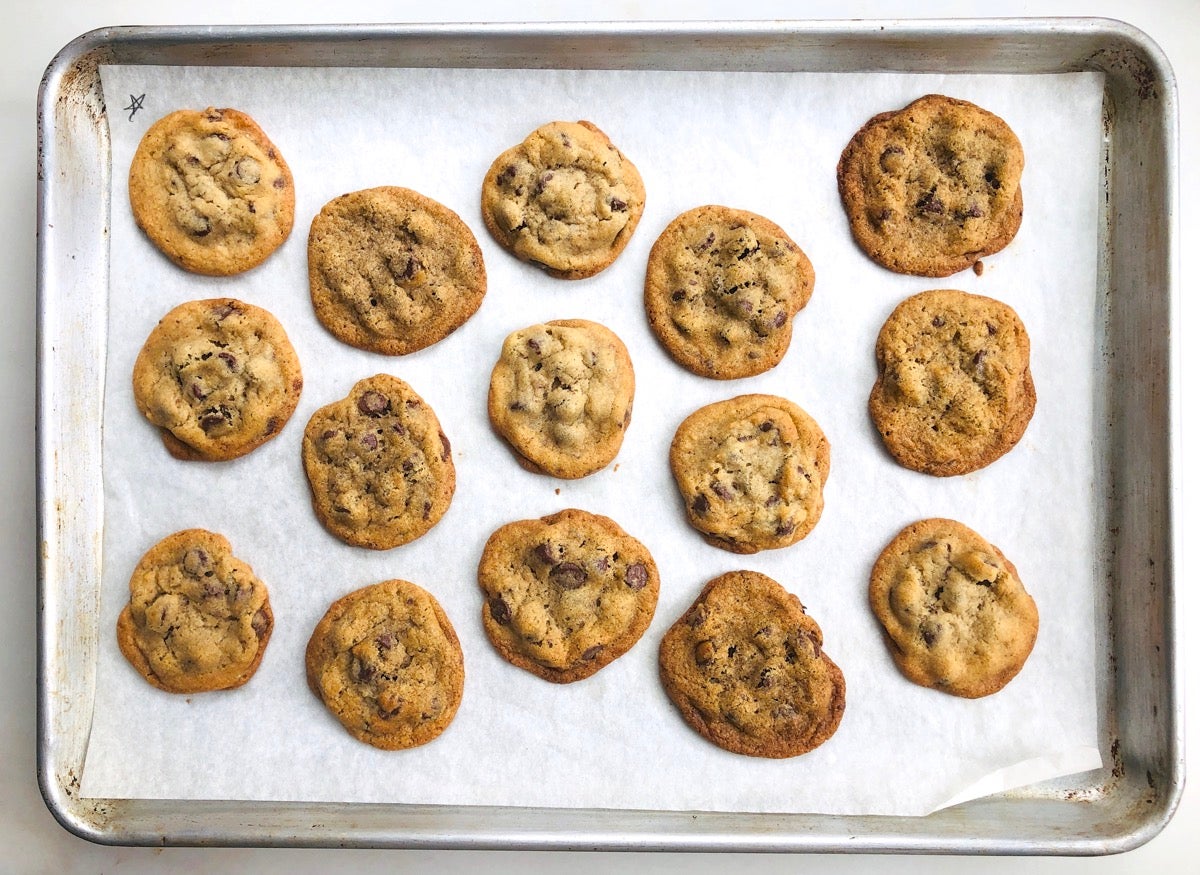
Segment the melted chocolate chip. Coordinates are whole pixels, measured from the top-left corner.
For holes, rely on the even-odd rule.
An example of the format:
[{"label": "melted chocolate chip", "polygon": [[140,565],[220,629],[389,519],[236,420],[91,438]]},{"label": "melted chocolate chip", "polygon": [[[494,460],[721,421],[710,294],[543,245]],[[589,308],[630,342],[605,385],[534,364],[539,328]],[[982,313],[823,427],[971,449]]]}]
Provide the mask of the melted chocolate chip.
[{"label": "melted chocolate chip", "polygon": [[511,610],[505,601],[499,597],[495,597],[489,600],[489,612],[494,621],[503,625],[509,623],[511,619]]},{"label": "melted chocolate chip", "polygon": [[581,587],[587,579],[587,571],[577,563],[569,562],[562,562],[552,567],[549,574],[550,580],[563,589],[572,590]]},{"label": "melted chocolate chip", "polygon": [[707,497],[702,494],[698,494],[691,504],[692,511],[697,514],[702,515],[707,513],[710,507]]},{"label": "melted chocolate chip", "polygon": [[643,563],[636,563],[631,565],[626,569],[625,576],[625,584],[635,591],[643,589],[648,581],[648,571],[646,567]]},{"label": "melted chocolate chip", "polygon": [[383,415],[391,409],[391,401],[383,394],[373,390],[365,392],[358,400],[357,405],[358,410],[365,415],[373,417],[378,417]]},{"label": "melted chocolate chip", "polygon": [[944,205],[934,192],[930,191],[917,200],[915,206],[918,211],[931,215],[940,215],[944,213],[945,209]]},{"label": "melted chocolate chip", "polygon": [[203,549],[197,548],[192,548],[187,551],[183,558],[183,567],[185,572],[194,577],[200,577],[204,572],[210,568],[211,563],[208,555]]},{"label": "melted chocolate chip", "polygon": [[447,460],[451,454],[451,446],[449,441],[445,434],[439,431],[439,436],[442,446],[442,453],[441,457],[443,461]]},{"label": "melted chocolate chip", "polygon": [[270,626],[270,620],[265,610],[260,608],[255,614],[251,621],[251,626],[256,635],[261,638]]},{"label": "melted chocolate chip", "polygon": [[226,365],[231,372],[238,373],[240,366],[238,359],[233,354],[226,351],[220,351],[217,355]]},{"label": "melted chocolate chip", "polygon": [[546,564],[552,564],[555,559],[551,545],[547,542],[543,542],[533,549],[534,555],[537,559]]},{"label": "melted chocolate chip", "polygon": [[585,661],[590,661],[596,658],[605,647],[601,644],[596,644],[586,649],[581,655],[581,659]]}]

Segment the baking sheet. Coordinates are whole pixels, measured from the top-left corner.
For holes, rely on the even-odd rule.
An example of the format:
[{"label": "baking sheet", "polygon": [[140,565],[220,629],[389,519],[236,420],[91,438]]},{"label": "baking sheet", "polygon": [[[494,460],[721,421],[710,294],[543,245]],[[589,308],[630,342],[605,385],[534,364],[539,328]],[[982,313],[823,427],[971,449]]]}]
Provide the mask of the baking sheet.
[{"label": "baking sheet", "polygon": [[[113,179],[108,371],[104,427],[105,521],[101,628],[113,629],[132,567],[146,547],[172,530],[197,525],[223,532],[271,588],[277,628],[258,675],[238,691],[178,698],[152,689],[125,664],[112,640],[102,640],[94,718],[81,791],[85,797],[302,800],[921,815],[977,786],[988,792],[1099,766],[1095,648],[1096,514],[1092,454],[1101,78],[1097,73],[1022,77],[542,71],[101,68],[112,133]],[[1025,223],[1012,246],[987,261],[987,271],[937,280],[892,276],[854,249],[838,204],[832,169],[846,140],[868,116],[933,90],[972,100],[1007,118],[1026,146]],[[709,577],[741,566],[768,573],[798,595],[825,631],[827,649],[847,676],[847,712],[837,735],[818,750],[791,761],[758,761],[717,750],[684,726],[657,685],[656,642]],[[1004,299],[1018,310],[1030,331],[1040,407],[1019,447],[983,472],[943,481],[900,469],[882,450],[865,411],[877,327],[902,297],[933,287],[955,287]],[[569,506],[608,514],[652,549],[664,578],[657,616],[639,646],[591,679],[566,687],[550,685],[502,663],[481,633],[474,569],[483,541],[498,524]],[[359,352],[334,341],[314,319],[308,299],[304,247],[308,220],[332,196],[381,183],[411,186],[457,210],[480,239],[489,273],[489,293],[479,313],[452,337],[420,353],[396,359]],[[755,210],[783,225],[814,262],[818,283],[782,365],[762,377],[730,382],[705,381],[674,366],[649,334],[640,300],[645,257],[659,229],[684,209],[711,201]],[[933,515],[957,517],[996,543],[1016,564],[1042,615],[1040,638],[1021,676],[992,698],[970,702],[913,686],[896,673],[866,604],[866,576],[878,550],[908,521]],[[124,172],[141,133],[156,118],[180,106],[236,106],[257,118],[289,161],[297,182],[297,228],[265,265],[240,277],[217,279],[183,274],[151,248],[128,216]],[[278,438],[242,460],[214,465],[175,462],[133,407],[128,378],[136,352],[159,316],[182,301],[219,295],[238,296],[274,311],[290,333],[305,368],[306,386],[296,415]],[[457,719],[437,742],[402,754],[376,751],[348,737],[304,687],[302,648],[330,601],[357,587],[396,575],[418,582],[438,596],[463,640],[468,683]],[[382,370],[401,376],[433,405],[453,443],[460,484],[451,509],[431,534],[382,555],[349,547],[327,535],[312,516],[298,456],[302,425],[316,408],[344,395],[356,379]],[[665,460],[677,422],[700,405],[745,392],[773,392],[794,399],[821,423],[833,447],[824,519],[806,540],[786,550],[740,558],[708,546],[685,524]],[[591,280],[565,284],[517,262],[491,243],[478,217],[478,186],[494,155],[552,118],[588,118],[610,134],[643,173],[649,197],[643,224],[616,265]],[[486,425],[486,379],[505,334],[533,322],[573,316],[601,320],[626,340],[639,378],[633,421],[617,464],[583,481],[557,481],[523,472]]]}]

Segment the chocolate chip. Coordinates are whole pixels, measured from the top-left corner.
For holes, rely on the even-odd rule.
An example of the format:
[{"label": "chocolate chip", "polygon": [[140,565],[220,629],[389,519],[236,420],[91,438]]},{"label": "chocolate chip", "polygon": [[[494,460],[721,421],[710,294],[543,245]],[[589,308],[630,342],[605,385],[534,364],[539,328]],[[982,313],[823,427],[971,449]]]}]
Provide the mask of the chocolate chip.
[{"label": "chocolate chip", "polygon": [[226,365],[229,370],[235,373],[239,371],[240,367],[238,359],[233,354],[226,351],[220,351],[217,355]]},{"label": "chocolate chip", "polygon": [[598,574],[603,574],[607,572],[609,567],[609,561],[607,557],[601,557],[593,563],[593,567]]},{"label": "chocolate chip", "polygon": [[775,427],[773,420],[768,420],[759,425],[759,431],[763,432],[767,432],[771,430]]},{"label": "chocolate chip", "polygon": [[322,432],[322,439],[327,440],[332,438],[337,435],[337,430],[329,429]]},{"label": "chocolate chip", "polygon": [[211,580],[206,582],[203,591],[203,595],[207,598],[213,598],[225,594],[225,588],[220,584]]},{"label": "chocolate chip", "polygon": [[211,313],[214,318],[219,322],[223,321],[235,312],[240,312],[240,308],[232,301],[226,301],[212,308]]},{"label": "chocolate chip", "polygon": [[515,401],[510,403],[508,407],[509,411],[521,411],[526,409],[526,405],[519,401]]},{"label": "chocolate chip", "polygon": [[427,500],[424,503],[422,517],[423,520],[428,520],[431,510],[431,502]]},{"label": "chocolate chip", "polygon": [[517,169],[515,165],[510,164],[503,169],[499,175],[497,181],[499,185],[506,181],[511,180],[516,176]]},{"label": "chocolate chip", "polygon": [[967,217],[976,218],[981,218],[984,214],[983,210],[976,204],[972,202],[965,214]]},{"label": "chocolate chip", "polygon": [[226,420],[225,416],[219,411],[210,411],[202,416],[199,421],[200,428],[207,433],[225,424]]},{"label": "chocolate chip", "polygon": [[941,327],[945,324],[943,318],[939,315],[935,315],[932,320],[931,323],[933,327]]},{"label": "chocolate chip", "polygon": [[998,175],[994,169],[988,169],[984,175],[984,179],[993,190],[998,190],[1001,184]]},{"label": "chocolate chip", "polygon": [[765,507],[773,507],[779,504],[781,500],[777,494],[771,494],[765,501]]},{"label": "chocolate chip", "polygon": [[197,548],[192,548],[185,553],[182,564],[185,572],[194,577],[200,577],[204,572],[210,568],[210,560],[208,555],[203,549]]},{"label": "chocolate chip", "polygon": [[792,521],[784,521],[777,525],[775,532],[776,536],[787,536],[793,533],[795,529],[795,523]]},{"label": "chocolate chip", "polygon": [[361,443],[370,450],[374,450],[378,448],[378,439],[375,434],[367,433],[361,439]]},{"label": "chocolate chip", "polygon": [[581,659],[585,661],[590,661],[596,658],[605,647],[601,644],[596,644],[586,649],[581,655]]},{"label": "chocolate chip", "polygon": [[938,635],[936,629],[930,628],[926,628],[921,631],[922,638],[926,646],[931,646],[937,641]]},{"label": "chocolate chip", "polygon": [[277,189],[281,189],[285,188],[287,183],[282,177],[277,177],[279,178],[274,179],[272,185]]},{"label": "chocolate chip", "polygon": [[932,215],[940,215],[944,213],[945,209],[944,205],[934,192],[930,191],[917,200],[915,205],[917,210],[924,213]]},{"label": "chocolate chip", "polygon": [[646,567],[643,563],[636,563],[631,565],[626,569],[625,576],[625,584],[635,591],[643,589],[648,581],[648,571]]},{"label": "chocolate chip", "polygon": [[552,567],[549,574],[550,580],[563,589],[572,590],[581,587],[587,579],[587,571],[577,563],[569,562],[562,562]]},{"label": "chocolate chip", "polygon": [[986,325],[988,332],[989,336],[996,334],[998,330],[996,326],[989,322]]},{"label": "chocolate chip", "polygon": [[527,338],[526,345],[536,354],[541,354],[541,344],[535,338]]},{"label": "chocolate chip", "polygon": [[202,224],[199,224],[192,232],[193,236],[200,237],[207,236],[211,231],[211,223],[206,217],[201,219]]},{"label": "chocolate chip", "polygon": [[376,417],[381,416],[390,410],[391,406],[390,400],[383,394],[373,390],[365,392],[358,400],[357,405],[359,411],[367,416]]},{"label": "chocolate chip", "polygon": [[709,485],[712,490],[717,496],[726,501],[732,500],[734,497],[733,493],[721,483],[715,481]]},{"label": "chocolate chip", "polygon": [[489,600],[489,612],[494,621],[502,625],[510,622],[511,618],[511,610],[505,601],[499,597],[495,597]]},{"label": "chocolate chip", "polygon": [[555,559],[551,545],[547,542],[543,542],[533,549],[534,555],[537,559],[546,564],[552,564]]},{"label": "chocolate chip", "polygon": [[407,432],[404,426],[403,426],[398,423],[394,423],[392,426],[393,433],[394,432],[400,436],[405,436]]},{"label": "chocolate chip", "polygon": [[256,635],[261,638],[270,626],[270,620],[265,610],[260,608],[255,614],[251,621],[251,626]]},{"label": "chocolate chip", "polygon": [[783,326],[787,319],[787,312],[781,310],[776,314],[771,323],[772,327],[779,328]]},{"label": "chocolate chip", "polygon": [[627,203],[621,199],[613,198],[610,203],[612,211],[621,212],[627,211],[628,207]]},{"label": "chocolate chip", "polygon": [[682,289],[678,289],[673,292],[671,296],[672,301],[678,302],[683,300],[686,296],[686,292]]},{"label": "chocolate chip", "polygon": [[355,680],[361,683],[369,682],[374,676],[376,672],[374,667],[365,663],[357,662],[354,674]]},{"label": "chocolate chip", "polygon": [[196,382],[190,383],[190,392],[192,396],[198,400],[202,400],[208,395],[203,390],[200,383]]},{"label": "chocolate chip", "polygon": [[693,512],[702,515],[707,513],[710,507],[707,497],[702,494],[696,496],[691,505]]},{"label": "chocolate chip", "polygon": [[447,460],[451,454],[451,446],[449,441],[445,434],[439,431],[439,437],[443,448],[441,457],[443,461]]},{"label": "chocolate chip", "polygon": [[390,632],[386,632],[376,637],[376,644],[381,651],[391,650],[396,644],[396,637]]}]

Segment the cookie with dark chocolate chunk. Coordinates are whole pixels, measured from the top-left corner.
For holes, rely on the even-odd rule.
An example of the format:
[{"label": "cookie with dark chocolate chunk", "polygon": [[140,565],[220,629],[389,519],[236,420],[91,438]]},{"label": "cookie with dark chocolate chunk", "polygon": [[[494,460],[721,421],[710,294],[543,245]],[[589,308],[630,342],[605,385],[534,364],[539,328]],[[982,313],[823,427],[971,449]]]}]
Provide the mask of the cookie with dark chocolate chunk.
[{"label": "cookie with dark chocolate chunk", "polygon": [[487,410],[493,427],[514,449],[521,464],[529,470],[567,479],[578,479],[602,469],[618,455],[631,419],[635,382],[633,367],[626,346],[611,330],[595,322],[577,319],[552,321],[518,330],[507,336],[491,376]]},{"label": "cookie with dark chocolate chunk", "polygon": [[876,347],[878,376],[870,394],[869,413],[889,452],[902,466],[937,476],[958,475],[981,469],[1010,451],[1023,435],[1036,407],[1036,393],[1030,369],[1030,340],[1022,322],[1013,309],[1000,301],[956,290],[930,290],[907,298],[897,306],[879,331]]},{"label": "cookie with dark chocolate chunk", "polygon": [[754,571],[734,571],[710,580],[687,611],[669,628],[661,641],[659,655],[660,680],[667,694],[689,726],[711,742],[736,754],[785,759],[807,753],[827,741],[837,731],[847,703],[844,674],[824,650],[822,631],[797,598],[772,579]]},{"label": "cookie with dark chocolate chunk", "polygon": [[537,128],[525,140],[496,157],[484,180],[481,195],[482,216],[487,229],[499,245],[523,261],[537,265],[557,279],[579,279],[593,276],[609,266],[625,247],[642,217],[645,201],[644,183],[636,167],[597,126],[587,121],[572,122],[556,121]]},{"label": "cookie with dark chocolate chunk", "polygon": [[405,382],[384,373],[358,381],[346,397],[321,408],[311,416],[303,437],[302,456],[316,515],[329,532],[349,544],[382,550],[408,543],[429,531],[449,508],[457,480],[449,442],[432,408]]},{"label": "cookie with dark chocolate chunk", "polygon": [[998,692],[1020,672],[1032,650],[1038,633],[1039,617],[1034,599],[1027,593],[1012,563],[995,547],[962,523],[946,519],[925,519],[905,527],[880,554],[869,577],[870,606],[885,631],[888,648],[902,674],[915,683],[965,698],[977,698]]},{"label": "cookie with dark chocolate chunk", "polygon": [[823,488],[830,472],[830,445],[818,424],[802,408],[779,396],[757,394],[740,396],[700,408],[685,419],[677,430],[670,448],[670,465],[684,503],[688,522],[712,545],[743,554],[790,546],[808,535],[818,522],[824,507]]},{"label": "cookie with dark chocolate chunk", "polygon": [[894,272],[931,277],[947,276],[973,266],[980,259],[1009,245],[1022,222],[1023,200],[1020,183],[1025,159],[1020,141],[1006,123],[997,116],[967,101],[934,94],[922,97],[902,109],[876,115],[857,132],[844,149],[837,168],[838,189],[857,245],[875,262]]},{"label": "cookie with dark chocolate chunk", "polygon": [[202,111],[181,109],[153,123],[144,135],[133,157],[129,177],[129,196],[135,221],[153,243],[177,265],[195,273],[223,276],[245,271],[261,263],[287,239],[293,227],[295,194],[291,171],[277,148],[250,116],[236,109],[210,107]]},{"label": "cookie with dark chocolate chunk", "polygon": [[224,461],[243,456],[279,434],[295,409],[304,383],[298,358],[283,328],[270,312],[232,297],[185,302],[167,313],[148,336],[134,364],[132,384],[135,403],[143,415],[159,429],[164,445],[174,457],[186,460]]},{"label": "cookie with dark chocolate chunk", "polygon": [[435,597],[421,586],[396,578],[356,590],[334,602],[314,629],[305,651],[306,676],[310,689],[355,739],[384,750],[406,749],[428,743],[445,731],[455,716],[463,696],[465,672],[461,647],[453,625]]},{"label": "cookie with dark chocolate chunk", "polygon": [[130,599],[117,620],[117,642],[124,657],[153,686],[172,693],[191,693],[235,688],[245,684],[258,669],[273,629],[273,617],[266,587],[247,564],[234,556],[227,538],[200,528],[176,532],[158,542],[141,558],[130,579]]},{"label": "cookie with dark chocolate chunk", "polygon": [[649,550],[609,518],[576,509],[568,509],[540,519],[514,521],[499,528],[489,538],[479,561],[478,580],[483,596],[482,616],[485,632],[498,653],[509,662],[548,681],[565,684],[589,677],[634,647],[652,620],[659,592],[659,573]]},{"label": "cookie with dark chocolate chunk", "polygon": [[694,208],[675,218],[657,239],[650,252],[644,286],[644,303],[651,328],[674,360],[697,375],[719,379],[737,379],[761,374],[777,365],[790,347],[793,316],[806,305],[813,291],[814,271],[807,256],[778,225],[761,215],[725,206],[711,205]]},{"label": "cookie with dark chocolate chunk", "polygon": [[436,343],[457,329],[479,309],[486,291],[486,273],[479,245],[467,225],[451,209],[415,191],[391,185],[347,193],[328,202],[312,221],[308,242],[308,268],[311,299],[318,319],[337,339],[360,349],[390,355],[405,355]]}]

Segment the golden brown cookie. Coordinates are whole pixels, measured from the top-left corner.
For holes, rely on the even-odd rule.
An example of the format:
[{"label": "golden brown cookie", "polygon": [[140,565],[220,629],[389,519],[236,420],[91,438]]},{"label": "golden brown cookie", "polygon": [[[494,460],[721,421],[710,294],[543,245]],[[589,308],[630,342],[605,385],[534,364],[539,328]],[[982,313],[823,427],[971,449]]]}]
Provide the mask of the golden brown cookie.
[{"label": "golden brown cookie", "polygon": [[305,652],[306,675],[309,687],[352,736],[361,741],[384,750],[406,749],[425,744],[440,735],[452,721],[462,700],[465,672],[461,647],[453,626],[435,597],[417,585],[397,578],[359,589],[335,601],[314,629]]},{"label": "golden brown cookie", "polygon": [[130,580],[130,600],[117,619],[117,641],[122,654],[151,685],[172,693],[191,693],[234,688],[245,684],[258,669],[273,629],[273,617],[266,587],[247,564],[232,555],[230,544],[223,536],[201,529],[190,529],[174,533],[155,544],[140,560]]},{"label": "golden brown cookie", "polygon": [[872,570],[869,586],[870,606],[885,630],[888,647],[899,669],[912,682],[962,697],[977,698],[997,692],[1018,674],[1034,646],[1040,622],[1036,605],[1024,588],[1012,563],[995,547],[965,525],[949,519],[925,519],[904,528],[882,552]]},{"label": "golden brown cookie", "polygon": [[203,111],[178,110],[154,123],[144,135],[134,155],[129,174],[129,194],[135,222],[164,254],[179,266],[196,273],[225,276],[245,271],[261,263],[287,239],[293,226],[295,193],[291,173],[281,154],[251,117],[235,109],[208,108]]},{"label": "golden brown cookie", "polygon": [[807,753],[827,741],[836,732],[844,712],[846,688],[843,673],[823,649],[823,633],[798,599],[770,577],[751,571],[734,571],[710,580],[687,611],[668,629],[660,645],[659,662],[662,686],[689,726],[711,742],[736,754],[783,759]]},{"label": "golden brown cookie", "polygon": [[517,452],[520,463],[529,470],[567,479],[578,479],[602,469],[617,456],[631,418],[635,384],[633,367],[624,343],[605,326],[585,320],[557,320],[515,331],[506,338],[489,382],[488,413],[493,427]]},{"label": "golden brown cookie", "polygon": [[135,362],[132,380],[134,399],[139,411],[160,430],[163,443],[174,457],[186,460],[223,461],[243,456],[277,435],[294,411],[304,384],[298,358],[283,328],[270,312],[231,297],[187,302],[171,310],[150,333]]},{"label": "golden brown cookie", "polygon": [[390,185],[347,193],[327,203],[312,221],[308,243],[308,266],[311,297],[317,317],[336,338],[357,348],[389,355],[402,355],[424,348],[448,336],[479,309],[486,291],[486,273],[480,248],[468,226],[449,208],[412,190]]},{"label": "golden brown cookie", "polygon": [[955,290],[932,290],[914,295],[897,306],[880,330],[876,346],[878,376],[869,399],[869,412],[889,452],[904,467],[938,476],[960,475],[985,467],[1009,451],[1023,435],[1036,406],[1036,393],[1030,370],[1029,336],[1016,312],[1000,301]]},{"label": "golden brown cookie", "polygon": [[327,530],[348,544],[382,550],[413,541],[431,529],[448,509],[455,489],[455,473],[450,444],[432,408],[405,382],[384,373],[358,381],[347,397],[317,410],[308,421],[303,440],[302,455],[315,513]]},{"label": "golden brown cookie", "polygon": [[521,143],[496,157],[482,185],[481,201],[484,224],[499,245],[521,259],[543,268],[549,275],[563,279],[582,279],[599,273],[616,259],[634,232],[644,210],[645,192],[640,173],[599,128],[587,121],[571,122],[555,121],[537,128]]},{"label": "golden brown cookie", "polygon": [[478,579],[484,598],[482,615],[485,632],[500,655],[509,662],[550,682],[569,683],[589,677],[628,651],[639,640],[653,618],[659,591],[659,574],[650,552],[609,518],[570,508],[541,519],[516,521],[502,526],[489,537],[479,562]]},{"label": "golden brown cookie", "polygon": [[1001,118],[968,102],[936,94],[924,96],[900,110],[876,115],[859,130],[844,149],[837,170],[838,186],[853,235],[860,248],[874,261],[893,272],[940,278],[961,271],[1009,244],[1019,228],[1024,210],[1020,182],[1025,158],[1018,138]]},{"label": "golden brown cookie", "polygon": [[743,554],[790,546],[808,535],[819,520],[824,506],[823,487],[830,470],[829,444],[818,424],[797,405],[781,397],[757,394],[740,396],[703,407],[686,417],[677,430],[670,448],[670,465],[685,505],[688,522],[712,545]]},{"label": "golden brown cookie", "polygon": [[697,375],[719,379],[735,379],[761,374],[780,363],[791,341],[793,316],[807,304],[813,290],[814,272],[808,257],[777,224],[755,213],[723,206],[709,205],[692,209],[675,218],[657,239],[650,252],[644,287],[644,303],[651,328],[674,360]]}]

